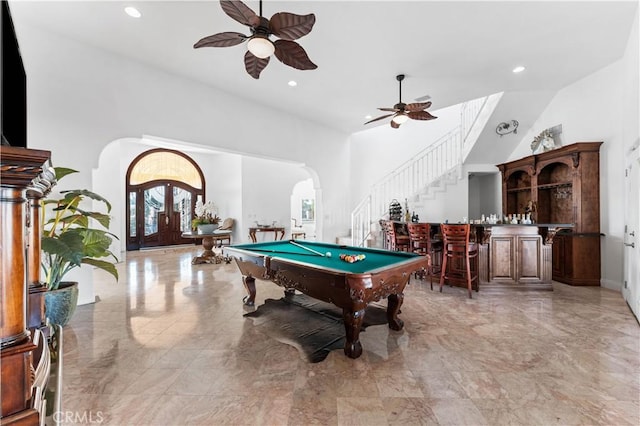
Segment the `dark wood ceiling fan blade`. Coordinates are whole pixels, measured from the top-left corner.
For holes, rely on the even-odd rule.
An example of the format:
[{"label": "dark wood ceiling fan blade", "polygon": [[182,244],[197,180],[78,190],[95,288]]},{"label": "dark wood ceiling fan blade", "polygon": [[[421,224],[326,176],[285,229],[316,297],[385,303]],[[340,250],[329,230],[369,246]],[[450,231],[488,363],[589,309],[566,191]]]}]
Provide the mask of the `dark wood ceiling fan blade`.
[{"label": "dark wood ceiling fan blade", "polygon": [[426,111],[415,111],[413,112],[409,112],[408,114],[409,118],[417,120],[430,120],[438,118],[434,116],[433,115]]},{"label": "dark wood ceiling fan blade", "polygon": [[245,41],[248,37],[241,33],[235,32],[224,32],[205,37],[194,44],[194,48],[207,47],[228,47],[240,44]]},{"label": "dark wood ceiling fan blade", "polygon": [[429,102],[417,103],[411,103],[406,105],[405,107],[405,111],[410,112],[414,112],[422,110],[429,108],[432,104],[430,101]]},{"label": "dark wood ceiling fan blade", "polygon": [[377,108],[382,111],[392,112],[396,112],[400,111],[396,108]]},{"label": "dark wood ceiling fan blade", "polygon": [[220,0],[221,7],[225,13],[233,19],[242,24],[252,27],[259,25],[260,20],[256,13],[243,3],[243,2],[236,0]]},{"label": "dark wood ceiling fan blade", "polygon": [[283,63],[296,69],[305,70],[316,69],[317,65],[310,60],[305,51],[298,43],[288,40],[277,40],[274,42],[275,50],[275,56]]},{"label": "dark wood ceiling fan blade", "polygon": [[247,51],[244,58],[246,72],[251,75],[255,79],[259,79],[260,74],[269,63],[270,57],[263,58],[259,58],[255,56],[249,51]]},{"label": "dark wood ceiling fan blade", "polygon": [[395,114],[388,114],[376,118],[366,122],[365,125],[370,123],[384,119],[390,117]]},{"label": "dark wood ceiling fan blade", "polygon": [[400,126],[401,125],[397,123],[392,119],[390,122],[390,126],[395,129],[398,129]]},{"label": "dark wood ceiling fan blade", "polygon": [[315,14],[301,15],[285,12],[281,12],[273,15],[270,20],[269,27],[272,33],[282,39],[287,40],[294,40],[304,36],[311,31],[315,22]]}]

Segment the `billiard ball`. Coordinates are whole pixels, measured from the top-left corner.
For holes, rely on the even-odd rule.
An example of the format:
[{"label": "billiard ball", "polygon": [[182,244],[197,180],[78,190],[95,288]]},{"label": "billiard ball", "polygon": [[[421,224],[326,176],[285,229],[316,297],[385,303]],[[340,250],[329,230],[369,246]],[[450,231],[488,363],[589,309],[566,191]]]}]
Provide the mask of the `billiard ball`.
[{"label": "billiard ball", "polygon": [[332,257],[332,253],[330,252],[326,252],[325,255],[326,257],[330,258]]}]

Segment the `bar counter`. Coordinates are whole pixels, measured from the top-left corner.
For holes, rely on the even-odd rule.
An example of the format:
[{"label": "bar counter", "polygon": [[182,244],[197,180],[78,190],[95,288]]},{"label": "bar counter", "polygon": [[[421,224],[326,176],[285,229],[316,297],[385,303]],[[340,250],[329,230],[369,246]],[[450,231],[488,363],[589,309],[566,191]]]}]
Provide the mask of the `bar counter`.
[{"label": "bar counter", "polygon": [[573,224],[545,223],[534,224],[473,224],[479,247],[479,277],[481,282],[510,284],[515,285],[526,285],[531,284],[551,289],[552,275],[552,248],[553,238],[560,229],[573,229]]},{"label": "bar counter", "polygon": [[[479,279],[481,283],[501,284],[519,286],[533,285],[537,288],[544,289],[551,289],[553,252],[552,247],[554,237],[559,230],[571,230],[575,225],[568,223],[547,223],[519,224],[499,223],[495,224],[483,223],[471,224],[472,230],[471,234],[478,244]],[[433,231],[433,237],[438,239],[440,223],[429,223]],[[438,263],[438,259],[433,260]]]}]

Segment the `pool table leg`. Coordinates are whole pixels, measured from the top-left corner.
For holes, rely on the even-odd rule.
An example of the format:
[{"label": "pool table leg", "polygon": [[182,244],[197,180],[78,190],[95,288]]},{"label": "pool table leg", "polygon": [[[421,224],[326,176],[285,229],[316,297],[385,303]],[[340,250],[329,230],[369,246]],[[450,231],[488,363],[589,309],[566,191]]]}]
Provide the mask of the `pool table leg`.
[{"label": "pool table leg", "polygon": [[364,309],[357,310],[343,309],[343,316],[346,334],[346,340],[344,348],[344,353],[349,357],[354,359],[359,357],[362,352],[362,346],[359,340],[359,336],[365,313]]},{"label": "pool table leg", "polygon": [[255,279],[251,276],[243,276],[243,283],[247,291],[248,295],[243,298],[243,303],[248,306],[254,306],[255,302],[256,292]]},{"label": "pool table leg", "polygon": [[387,319],[389,328],[397,331],[402,329],[404,324],[402,320],[397,316],[400,310],[404,297],[403,293],[398,294],[392,294],[388,296]]}]

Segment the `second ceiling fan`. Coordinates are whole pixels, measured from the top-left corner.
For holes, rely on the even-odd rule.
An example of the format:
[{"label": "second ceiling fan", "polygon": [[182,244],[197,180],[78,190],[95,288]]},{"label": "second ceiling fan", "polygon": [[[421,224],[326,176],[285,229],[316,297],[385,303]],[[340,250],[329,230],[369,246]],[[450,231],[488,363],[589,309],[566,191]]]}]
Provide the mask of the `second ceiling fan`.
[{"label": "second ceiling fan", "polygon": [[393,117],[390,122],[391,128],[399,128],[401,124],[405,122],[409,119],[422,120],[431,120],[437,118],[425,110],[431,106],[432,102],[423,102],[406,104],[402,102],[402,91],[401,86],[405,76],[404,74],[400,74],[395,77],[399,83],[399,102],[391,108],[377,108],[382,111],[392,112],[390,113],[376,118],[364,123],[364,125],[390,117]]}]

